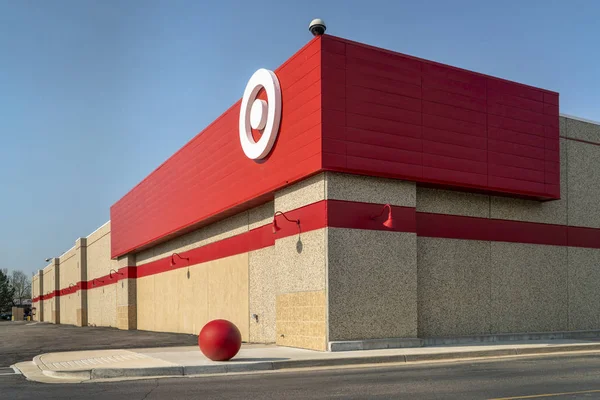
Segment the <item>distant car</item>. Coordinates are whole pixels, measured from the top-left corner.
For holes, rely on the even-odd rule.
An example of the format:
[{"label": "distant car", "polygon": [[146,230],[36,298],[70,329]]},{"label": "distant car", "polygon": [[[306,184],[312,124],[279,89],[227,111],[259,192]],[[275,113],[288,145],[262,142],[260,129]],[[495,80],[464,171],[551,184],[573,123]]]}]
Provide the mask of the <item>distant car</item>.
[{"label": "distant car", "polygon": [[0,320],[11,320],[12,318],[12,314],[4,313],[2,314],[0,314]]}]

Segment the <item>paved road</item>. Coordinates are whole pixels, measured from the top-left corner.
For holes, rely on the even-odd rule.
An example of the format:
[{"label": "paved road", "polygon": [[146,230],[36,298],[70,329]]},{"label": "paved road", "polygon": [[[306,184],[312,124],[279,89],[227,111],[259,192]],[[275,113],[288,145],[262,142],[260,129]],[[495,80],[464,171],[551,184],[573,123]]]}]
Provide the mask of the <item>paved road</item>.
[{"label": "paved road", "polygon": [[139,331],[124,331],[113,328],[95,327],[79,327],[64,325],[40,324],[21,322],[1,321],[0,326],[0,368],[9,366],[18,362],[32,360],[34,356],[44,353],[77,350],[95,350],[100,349],[154,347],[181,346],[197,345],[197,336],[193,335]]},{"label": "paved road", "polygon": [[[45,400],[62,399],[158,400],[203,399],[322,399],[327,398],[350,399],[409,399],[413,400],[444,399],[493,399],[520,396],[520,398],[561,400],[570,399],[600,399],[600,354],[574,355],[430,364],[418,364],[389,367],[292,372],[281,372],[268,374],[227,376],[207,378],[182,378],[69,385],[65,384],[40,384],[26,381],[22,376],[14,375],[0,376],[0,397],[13,400],[41,398]],[[565,392],[580,392],[549,397],[548,395]],[[544,395],[543,397],[524,397],[522,396]]]}]

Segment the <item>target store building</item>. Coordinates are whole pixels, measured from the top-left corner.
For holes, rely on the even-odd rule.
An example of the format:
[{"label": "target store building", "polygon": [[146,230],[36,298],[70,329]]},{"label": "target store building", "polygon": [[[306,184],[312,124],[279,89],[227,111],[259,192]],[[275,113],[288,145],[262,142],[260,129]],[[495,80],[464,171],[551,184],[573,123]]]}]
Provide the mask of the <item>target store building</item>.
[{"label": "target store building", "polygon": [[327,35],[315,37],[277,69],[258,68],[252,77],[239,77],[241,99],[111,207],[111,220],[87,237],[77,239],[73,247],[36,274],[33,283],[35,319],[56,323],[197,334],[204,324],[215,318],[229,319],[239,327],[244,341],[328,351],[413,346],[455,340],[493,340],[498,337],[524,338],[533,333],[564,337],[596,335],[600,327],[600,125],[560,114],[558,93],[417,58]]}]

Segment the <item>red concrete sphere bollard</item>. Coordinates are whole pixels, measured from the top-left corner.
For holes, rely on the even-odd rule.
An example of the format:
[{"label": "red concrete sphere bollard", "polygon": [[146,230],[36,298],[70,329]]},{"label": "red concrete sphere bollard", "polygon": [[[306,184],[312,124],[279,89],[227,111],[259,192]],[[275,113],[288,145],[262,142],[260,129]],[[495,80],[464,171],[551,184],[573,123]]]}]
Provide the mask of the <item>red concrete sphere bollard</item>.
[{"label": "red concrete sphere bollard", "polygon": [[242,338],[239,330],[236,325],[229,321],[221,319],[217,319],[209,322],[204,326],[200,332],[198,339],[198,343],[201,351],[208,358],[214,361],[227,361],[234,357],[238,352],[241,347]]}]

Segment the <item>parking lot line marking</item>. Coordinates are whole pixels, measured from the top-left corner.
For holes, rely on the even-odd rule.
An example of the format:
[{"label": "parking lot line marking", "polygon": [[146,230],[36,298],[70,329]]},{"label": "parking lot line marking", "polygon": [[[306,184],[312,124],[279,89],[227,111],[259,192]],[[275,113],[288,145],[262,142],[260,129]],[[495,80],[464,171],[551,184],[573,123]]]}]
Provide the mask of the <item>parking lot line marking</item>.
[{"label": "parking lot line marking", "polygon": [[523,396],[509,397],[489,399],[490,400],[511,400],[530,399],[546,397],[552,397],[568,395],[581,394],[592,393],[596,393],[600,392],[600,390],[589,390],[585,391],[566,392],[558,393],[549,393],[545,394],[527,395]]},{"label": "parking lot line marking", "polygon": [[[17,373],[14,368],[10,367],[0,367],[0,376],[13,375],[17,374]],[[9,371],[11,372],[8,372]]]}]

